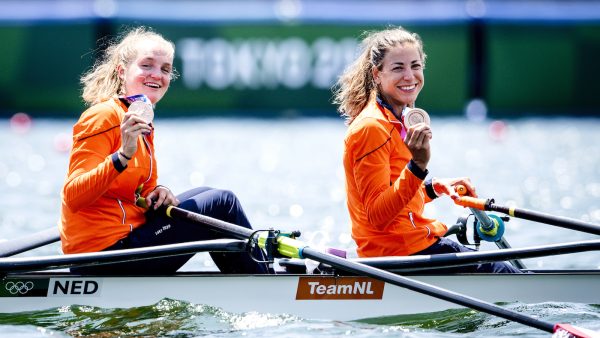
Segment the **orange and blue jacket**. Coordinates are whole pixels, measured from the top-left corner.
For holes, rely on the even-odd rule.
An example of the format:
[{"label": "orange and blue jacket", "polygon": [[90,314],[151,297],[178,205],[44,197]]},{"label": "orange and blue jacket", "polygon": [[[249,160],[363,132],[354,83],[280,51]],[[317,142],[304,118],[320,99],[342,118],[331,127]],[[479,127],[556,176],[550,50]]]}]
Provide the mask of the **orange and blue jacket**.
[{"label": "orange and blue jacket", "polygon": [[139,136],[137,152],[124,168],[119,160],[117,153],[121,145],[120,125],[128,106],[120,100],[116,98],[94,105],[85,111],[73,128],[73,145],[70,157],[68,173],[61,194],[62,205],[59,225],[63,252],[69,253],[95,252],[107,248],[126,236],[134,229],[145,223],[145,209],[136,205],[138,195],[145,196],[156,187],[157,173],[154,154],[153,134]]},{"label": "orange and blue jacket", "polygon": [[402,125],[386,105],[373,98],[349,126],[345,138],[343,160],[346,178],[347,201],[352,227],[352,236],[357,245],[357,252],[360,257],[401,256],[409,255],[427,248],[444,235],[447,229],[443,223],[423,216],[425,204],[436,197],[430,182],[427,188],[424,180],[427,174],[411,161],[411,153],[404,143],[399,131]]}]

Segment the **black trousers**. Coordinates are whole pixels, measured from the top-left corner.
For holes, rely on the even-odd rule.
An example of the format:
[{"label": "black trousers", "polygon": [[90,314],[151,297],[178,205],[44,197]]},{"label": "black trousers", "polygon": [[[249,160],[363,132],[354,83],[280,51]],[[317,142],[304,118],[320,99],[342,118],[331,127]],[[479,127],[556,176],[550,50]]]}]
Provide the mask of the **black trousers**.
[{"label": "black trousers", "polygon": [[[102,251],[137,248],[203,240],[227,238],[224,234],[210,230],[200,225],[173,219],[150,210],[146,213],[147,219],[145,224],[131,232],[128,236]],[[248,220],[236,195],[230,191],[204,187],[187,191],[177,196],[180,202],[179,207],[194,212],[251,229],[252,227]],[[174,273],[188,261],[193,255],[181,255],[169,257],[114,264],[75,268],[71,268],[72,272],[83,274],[141,275],[168,274]],[[261,274],[268,273],[269,269],[266,264],[254,261],[247,252],[210,252],[211,257],[222,273],[242,273]],[[263,260],[264,254],[258,247],[251,253],[258,259]]]}]

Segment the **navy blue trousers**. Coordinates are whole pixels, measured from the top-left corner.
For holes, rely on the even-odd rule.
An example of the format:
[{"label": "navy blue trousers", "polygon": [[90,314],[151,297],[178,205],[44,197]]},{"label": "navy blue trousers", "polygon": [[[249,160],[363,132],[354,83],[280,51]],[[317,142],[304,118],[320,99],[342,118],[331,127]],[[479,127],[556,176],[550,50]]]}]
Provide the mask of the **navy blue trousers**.
[{"label": "navy blue trousers", "polygon": [[[508,263],[502,262],[490,262],[492,263],[477,264],[464,266],[440,269],[433,269],[428,272],[435,273],[522,273],[522,271]],[[476,251],[472,249],[455,242],[442,236],[438,241],[429,247],[421,251],[412,255],[428,255]]]},{"label": "navy blue trousers", "polygon": [[[102,251],[137,248],[194,241],[227,238],[226,235],[206,228],[200,225],[178,220],[172,219],[163,214],[151,210],[146,213],[147,220],[145,224],[132,231],[128,236]],[[231,191],[215,189],[207,187],[202,187],[187,191],[177,196],[180,202],[179,207],[194,212],[251,229],[253,229],[247,218],[237,197]],[[194,254],[161,258],[89,267],[72,268],[71,271],[82,274],[110,274],[133,275],[168,274],[174,273],[188,261]],[[247,252],[210,252],[211,257],[221,272],[226,273],[246,273],[257,274],[268,273],[269,269],[266,264],[254,261]],[[259,248],[255,248],[252,255],[258,259],[263,260],[264,254]]]}]

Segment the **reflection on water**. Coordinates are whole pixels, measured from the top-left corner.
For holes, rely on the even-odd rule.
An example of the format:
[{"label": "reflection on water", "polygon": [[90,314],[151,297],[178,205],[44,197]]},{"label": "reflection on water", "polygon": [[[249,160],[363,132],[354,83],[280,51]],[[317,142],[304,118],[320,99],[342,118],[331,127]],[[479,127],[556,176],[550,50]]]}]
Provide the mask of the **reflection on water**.
[{"label": "reflection on water", "polygon": [[[159,167],[159,183],[171,187],[176,193],[201,184],[230,189],[238,195],[256,229],[271,227],[287,230],[301,230],[303,240],[314,246],[346,248],[353,256],[354,244],[350,237],[349,223],[345,205],[343,168],[341,163],[345,126],[340,119],[176,119],[156,121],[156,148]],[[429,169],[432,176],[441,177],[469,176],[476,185],[479,197],[494,198],[499,205],[510,205],[600,223],[600,136],[597,130],[600,125],[600,119],[531,119],[504,121],[468,122],[461,118],[443,119],[433,119],[433,154]],[[58,217],[60,191],[67,168],[69,140],[73,120],[35,120],[25,129],[12,127],[7,120],[0,122],[0,188],[6,195],[0,202],[0,226],[2,238],[9,239],[55,225]],[[514,219],[507,223],[506,237],[514,247],[594,238],[590,235],[531,222]],[[598,267],[598,254],[577,254],[548,259],[535,259],[528,262],[531,267]],[[427,206],[427,214],[450,224],[467,211],[443,198]],[[213,262],[205,256],[199,255],[185,269],[210,268]],[[41,251],[55,253],[58,245]]]}]

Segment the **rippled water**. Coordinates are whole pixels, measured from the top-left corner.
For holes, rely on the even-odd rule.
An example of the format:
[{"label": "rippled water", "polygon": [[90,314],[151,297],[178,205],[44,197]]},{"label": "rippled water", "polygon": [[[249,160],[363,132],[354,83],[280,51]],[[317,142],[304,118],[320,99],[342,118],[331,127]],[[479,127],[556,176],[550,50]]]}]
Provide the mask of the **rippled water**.
[{"label": "rippled water", "polygon": [[[43,311],[0,315],[0,333],[4,337],[36,337],[51,336],[62,337],[75,336],[98,337],[133,336],[154,337],[309,337],[338,337],[342,336],[363,337],[471,337],[549,337],[547,333],[512,322],[467,309],[456,309],[433,313],[397,316],[374,320],[348,322],[311,320],[283,314],[267,314],[254,312],[242,313],[231,313],[206,305],[192,304],[176,300],[166,299],[152,305],[126,309],[107,309],[76,305]],[[515,303],[502,305],[507,308],[531,316],[553,322],[565,322],[595,330],[600,329],[600,305],[550,303],[527,305]]]},{"label": "rippled water", "polygon": [[[313,246],[331,246],[353,251],[345,205],[342,157],[343,122],[337,119],[293,119],[267,120],[243,119],[189,119],[157,120],[156,125],[156,143],[160,182],[178,192],[201,185],[230,189],[238,195],[255,228],[274,227],[280,229],[302,231],[302,240]],[[499,205],[510,205],[600,223],[600,119],[525,119],[492,123],[438,118],[433,121],[433,154],[429,169],[432,175],[438,177],[469,176],[476,185],[480,197],[494,198]],[[454,310],[440,313],[389,318],[376,323],[356,322],[316,321],[284,315],[255,313],[233,314],[202,304],[190,304],[176,300],[164,300],[157,304],[131,309],[102,309],[76,306],[16,315],[0,315],[0,336],[7,336],[207,336],[228,337],[247,336],[330,337],[346,335],[362,337],[400,336],[409,337],[523,336],[528,337],[548,336],[543,332],[468,310]],[[0,123],[0,190],[5,193],[0,202],[0,237],[7,240],[55,225],[58,218],[59,194],[67,168],[69,139],[73,120],[34,120],[30,128],[16,128],[3,119]],[[513,247],[589,239],[595,236],[541,224],[514,219],[507,223],[506,237]],[[504,306],[550,321],[564,321],[598,330],[600,326],[598,305],[562,304],[508,304]],[[525,260],[526,265],[535,268],[600,268],[600,253],[586,253]],[[466,209],[454,206],[449,200],[441,199],[427,206],[427,214],[451,225]],[[199,254],[185,266],[184,270],[213,269],[212,261],[204,254]],[[54,254],[58,252],[58,245],[54,244],[25,255]]]}]

